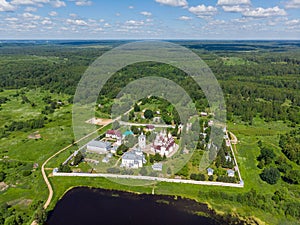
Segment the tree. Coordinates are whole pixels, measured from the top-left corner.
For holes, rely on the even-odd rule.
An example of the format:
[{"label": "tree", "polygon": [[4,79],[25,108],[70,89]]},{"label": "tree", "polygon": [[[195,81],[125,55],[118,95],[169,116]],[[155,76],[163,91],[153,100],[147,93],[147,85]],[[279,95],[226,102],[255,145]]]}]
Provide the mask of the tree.
[{"label": "tree", "polygon": [[265,147],[263,147],[262,149],[261,147],[261,152],[257,159],[260,161],[264,160],[264,165],[266,165],[270,164],[275,157],[276,156],[272,149],[269,149]]},{"label": "tree", "polygon": [[286,179],[289,183],[296,184],[300,184],[300,171],[298,170],[292,170],[288,172],[285,178],[286,178]]},{"label": "tree", "polygon": [[139,127],[135,126],[131,126],[130,130],[135,134],[135,135],[140,134],[140,130]]},{"label": "tree", "polygon": [[128,151],[129,147],[127,145],[123,144],[121,144],[117,149],[117,155],[121,155],[127,151]]},{"label": "tree", "polygon": [[71,172],[71,169],[69,165],[65,164],[64,165],[62,164],[60,165],[58,170],[60,171],[58,172],[63,172],[67,173]]},{"label": "tree", "polygon": [[0,173],[0,182],[4,181],[4,180],[6,177],[6,173],[2,171]]},{"label": "tree", "polygon": [[154,158],[153,156],[154,161],[157,161],[158,162],[163,160],[162,156],[158,153],[155,153]]},{"label": "tree", "polygon": [[130,120],[133,120],[135,117],[135,115],[133,111],[131,111],[130,110],[129,115],[128,119]]},{"label": "tree", "polygon": [[167,174],[170,174],[168,175],[172,174],[172,171],[170,167],[168,167],[167,172]]},{"label": "tree", "polygon": [[200,181],[204,181],[205,179],[205,175],[203,174],[196,174],[192,173],[190,176],[190,179]]},{"label": "tree", "polygon": [[129,134],[131,135],[129,135],[125,137],[126,145],[130,148],[132,148],[136,143],[137,145],[138,139],[137,141],[137,137],[134,137],[136,136]]},{"label": "tree", "polygon": [[189,169],[187,165],[184,166],[184,167],[179,170],[176,174],[177,175],[187,177],[189,172]]},{"label": "tree", "polygon": [[84,158],[84,157],[80,151],[79,151],[75,157],[74,158],[74,165],[78,165]]},{"label": "tree", "polygon": [[118,121],[114,121],[112,124],[112,129],[116,130],[120,128],[120,125]]},{"label": "tree", "polygon": [[37,224],[42,224],[46,221],[47,217],[47,214],[44,208],[42,207],[44,206],[40,206],[37,210],[34,217],[37,222],[39,223]]},{"label": "tree", "polygon": [[154,115],[153,116],[153,111],[149,109],[147,109],[146,111],[145,109],[144,116],[146,119],[152,119]]},{"label": "tree", "polygon": [[142,167],[140,171],[140,173],[142,176],[146,176],[147,174],[147,169],[144,167]]},{"label": "tree", "polygon": [[271,168],[265,168],[261,174],[260,175],[261,179],[272,185],[277,183],[277,182],[280,178],[280,173],[278,169],[273,167],[269,167]]},{"label": "tree", "polygon": [[135,102],[134,108],[134,112],[139,112],[140,110],[140,106],[136,103]]},{"label": "tree", "polygon": [[11,216],[5,219],[5,221],[4,225],[18,225],[18,222],[17,224],[16,219],[14,215]]},{"label": "tree", "polygon": [[32,172],[29,170],[24,170],[22,173],[23,176],[26,177],[30,175],[31,175]]}]

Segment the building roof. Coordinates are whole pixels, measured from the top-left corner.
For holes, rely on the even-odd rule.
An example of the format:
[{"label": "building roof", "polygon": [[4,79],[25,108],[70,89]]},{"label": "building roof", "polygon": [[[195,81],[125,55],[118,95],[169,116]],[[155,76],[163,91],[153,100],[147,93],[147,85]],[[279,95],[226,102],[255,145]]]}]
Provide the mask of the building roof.
[{"label": "building roof", "polygon": [[162,163],[155,163],[152,165],[152,169],[155,170],[162,171],[162,165],[163,167]]},{"label": "building roof", "polygon": [[121,132],[117,130],[109,130],[105,133],[107,134],[119,136],[121,136]]},{"label": "building roof", "polygon": [[101,148],[109,148],[111,147],[111,143],[110,142],[106,142],[93,140],[91,141],[87,144],[89,146]]},{"label": "building roof", "polygon": [[229,162],[231,161],[231,156],[227,155],[225,157],[226,161],[230,161]]},{"label": "building roof", "polygon": [[123,134],[124,136],[133,135],[135,134],[130,130],[126,130]]},{"label": "building roof", "polygon": [[230,175],[232,175],[233,173],[233,176],[235,172],[233,170],[229,169],[228,171],[227,169],[227,174]]},{"label": "building roof", "polygon": [[156,127],[153,125],[146,125],[146,128],[149,129],[154,129]]},{"label": "building roof", "polygon": [[133,150],[131,151],[125,152],[122,157],[122,159],[131,160],[137,161],[142,160],[144,159],[144,155],[139,153],[141,152],[138,150]]},{"label": "building roof", "polygon": [[209,174],[210,172],[213,173],[214,171],[212,168],[208,168],[207,171]]}]

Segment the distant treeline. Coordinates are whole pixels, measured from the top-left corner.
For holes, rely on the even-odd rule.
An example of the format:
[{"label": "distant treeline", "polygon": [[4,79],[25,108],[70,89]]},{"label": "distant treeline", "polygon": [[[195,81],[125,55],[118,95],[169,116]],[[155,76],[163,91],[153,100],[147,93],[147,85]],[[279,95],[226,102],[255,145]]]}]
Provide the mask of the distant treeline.
[{"label": "distant treeline", "polygon": [[[278,120],[288,120],[295,124],[300,123],[300,83],[299,79],[300,69],[300,55],[295,49],[291,49],[291,45],[298,47],[294,42],[281,43],[270,43],[259,42],[257,48],[261,51],[243,52],[218,50],[208,51],[201,47],[202,43],[184,41],[184,45],[189,46],[207,63],[220,82],[226,98],[228,120],[232,120],[234,116],[239,116],[242,120],[251,124],[254,117],[258,115],[267,121]],[[15,47],[5,47],[0,50],[0,88],[42,87],[51,91],[74,94],[78,83],[82,75],[89,65],[109,48],[82,48],[66,46],[38,46]],[[199,111],[204,110],[208,105],[205,96],[193,80],[182,71],[171,66],[154,62],[146,62],[128,66],[110,78],[100,94],[109,101],[119,93],[125,85],[138,78],[149,76],[159,76],[171,79],[183,87],[195,102]],[[241,44],[252,48],[256,45],[251,42],[247,43],[235,43],[238,49]],[[239,58],[241,62],[225,63],[229,58]],[[222,46],[227,45],[234,48],[234,43],[222,43]],[[38,56],[29,60],[25,60],[24,56]],[[105,107],[105,113],[110,112],[110,108]],[[271,51],[275,49],[280,47],[281,51]]]}]

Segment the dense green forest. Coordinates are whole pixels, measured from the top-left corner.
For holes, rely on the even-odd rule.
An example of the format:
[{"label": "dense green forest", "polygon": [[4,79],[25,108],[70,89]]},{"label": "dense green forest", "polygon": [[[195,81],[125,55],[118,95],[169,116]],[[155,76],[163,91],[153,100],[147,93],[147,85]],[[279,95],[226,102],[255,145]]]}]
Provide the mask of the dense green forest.
[{"label": "dense green forest", "polygon": [[[219,81],[226,96],[228,119],[232,120],[232,115],[240,116],[243,121],[251,123],[254,117],[258,115],[268,121],[275,120],[290,120],[294,125],[300,123],[300,97],[299,93],[300,85],[299,75],[300,71],[300,53],[297,49],[299,43],[289,42],[284,45],[280,43],[263,43],[242,42],[237,45],[233,43],[220,43],[216,44],[196,42],[183,43],[197,53],[209,66]],[[102,48],[84,47],[72,46],[72,42],[67,44],[63,43],[52,46],[43,45],[39,46],[32,45],[18,46],[3,46],[0,52],[0,88],[42,87],[53,92],[74,94],[78,81],[89,64],[111,47],[109,42]],[[116,96],[125,85],[134,79],[149,76],[161,76],[173,80],[181,85],[197,103],[200,108],[204,109],[207,105],[205,97],[197,85],[181,71],[168,65],[151,62],[146,62],[124,68],[111,78],[101,93],[110,99]],[[110,108],[105,108],[104,112],[110,112]],[[254,51],[247,51],[243,49],[249,49]],[[229,46],[233,49],[228,50]]]},{"label": "dense green forest", "polygon": [[[238,147],[238,163],[241,163],[241,172],[247,186],[244,190],[235,191],[223,189],[197,189],[195,199],[216,203],[232,205],[234,208],[241,207],[244,214],[255,209],[261,210],[256,215],[268,214],[278,215],[277,221],[284,218],[285,225],[300,219],[299,185],[300,139],[300,41],[173,41],[189,48],[201,57],[208,65],[220,83],[226,100],[228,124],[243,143]],[[0,44],[0,177],[0,183],[4,185],[0,190],[0,194],[9,193],[1,196],[0,213],[0,224],[26,224],[34,217],[42,222],[46,216],[41,207],[46,197],[45,191],[39,191],[39,187],[44,184],[39,170],[32,169],[35,162],[41,163],[52,153],[74,141],[71,129],[71,118],[72,96],[83,73],[94,60],[110,49],[126,42],[122,41],[62,41],[44,42],[34,43],[19,43],[9,42]],[[198,112],[207,111],[209,106],[204,94],[192,79],[182,71],[169,65],[153,62],[145,62],[125,67],[110,78],[101,91],[97,104],[102,104],[97,109],[99,115],[109,116],[114,99],[126,84],[141,77],[156,76],[168,78],[181,86],[195,102]],[[171,123],[171,115],[177,125],[181,122],[176,110],[169,112],[163,110],[171,105],[168,101],[162,101],[160,111],[165,115],[164,122]],[[217,157],[218,167],[232,168],[224,159],[226,149],[222,148]],[[24,193],[31,200],[24,209],[11,199],[21,198],[19,193]],[[41,130],[42,138],[38,140],[28,140],[28,135]],[[203,180],[196,172],[192,179]],[[136,105],[134,111],[141,110]],[[32,154],[31,149],[38,150]],[[16,192],[12,187],[19,188]]]}]

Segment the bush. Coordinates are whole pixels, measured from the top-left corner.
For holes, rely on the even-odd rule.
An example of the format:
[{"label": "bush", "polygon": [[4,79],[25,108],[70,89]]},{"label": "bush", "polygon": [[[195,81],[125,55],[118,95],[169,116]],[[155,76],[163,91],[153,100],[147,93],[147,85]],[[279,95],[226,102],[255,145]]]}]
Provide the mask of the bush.
[{"label": "bush", "polygon": [[78,165],[84,158],[81,152],[80,153],[80,150],[74,158],[74,165]]},{"label": "bush", "polygon": [[300,171],[298,170],[292,170],[288,172],[285,178],[285,181],[286,179],[289,183],[294,184],[300,184]]},{"label": "bush", "polygon": [[6,177],[6,173],[2,171],[0,173],[0,182],[4,181],[4,180]]},{"label": "bush", "polygon": [[146,111],[145,109],[144,116],[146,119],[152,119],[153,117],[153,111],[148,109]]},{"label": "bush", "polygon": [[261,174],[260,175],[261,179],[265,181],[270,184],[276,184],[277,182],[280,178],[280,173],[278,169],[276,168],[271,167],[269,168],[265,168]]},{"label": "bush", "polygon": [[234,177],[222,176],[218,176],[216,180],[216,181],[221,182],[231,183],[235,183],[236,182],[236,178]]},{"label": "bush", "polygon": [[120,169],[116,168],[108,168],[107,171],[109,173],[117,174],[120,173]]},{"label": "bush", "polygon": [[190,179],[200,181],[205,181],[205,175],[203,174],[194,174],[194,173],[190,175]]},{"label": "bush", "polygon": [[68,173],[72,171],[71,170],[70,166],[66,164],[67,165],[61,165],[63,164],[60,165],[58,170],[60,171],[58,172],[64,172]]},{"label": "bush", "polygon": [[25,177],[31,175],[32,172],[30,170],[26,170],[24,171],[23,171],[22,175]]}]

